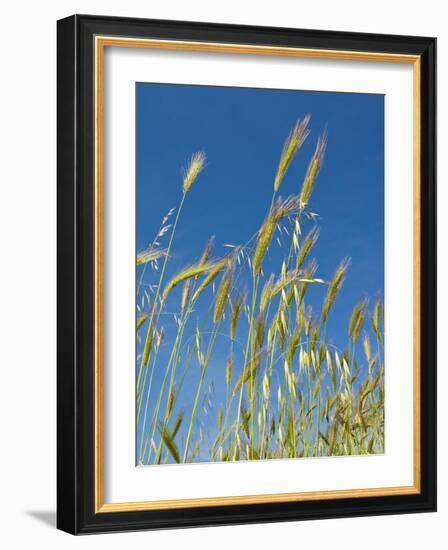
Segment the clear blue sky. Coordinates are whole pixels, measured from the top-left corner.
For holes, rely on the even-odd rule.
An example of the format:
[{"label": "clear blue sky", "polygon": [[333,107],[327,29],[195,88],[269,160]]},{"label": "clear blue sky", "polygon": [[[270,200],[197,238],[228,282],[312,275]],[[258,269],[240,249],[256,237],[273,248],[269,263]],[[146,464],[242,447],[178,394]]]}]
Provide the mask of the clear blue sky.
[{"label": "clear blue sky", "polygon": [[[327,337],[342,348],[346,345],[348,319],[355,303],[366,295],[372,300],[384,292],[384,100],[382,95],[234,88],[138,83],[136,89],[137,251],[144,248],[153,240],[165,212],[178,205],[181,195],[181,168],[194,152],[202,150],[207,154],[207,165],[188,195],[177,232],[167,276],[199,258],[208,236],[215,235],[214,256],[226,253],[225,243],[243,243],[257,231],[265,216],[271,200],[274,179],[283,142],[298,118],[311,114],[310,134],[289,169],[279,192],[283,196],[298,192],[319,134],[327,127],[328,144],[324,162],[309,207],[319,215],[320,237],[313,254],[318,263],[317,277],[330,279],[339,261],[347,255],[353,261],[327,327]],[[323,295],[316,292],[311,304],[320,306]],[[275,249],[267,261],[265,272],[270,273],[269,262],[275,261]]]}]

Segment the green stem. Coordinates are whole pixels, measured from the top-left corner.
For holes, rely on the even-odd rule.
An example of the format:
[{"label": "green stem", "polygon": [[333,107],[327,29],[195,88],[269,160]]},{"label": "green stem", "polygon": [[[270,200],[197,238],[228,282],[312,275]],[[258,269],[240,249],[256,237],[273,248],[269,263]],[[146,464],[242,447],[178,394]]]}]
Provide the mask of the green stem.
[{"label": "green stem", "polygon": [[[170,254],[174,238],[175,233],[185,199],[186,195],[184,192],[178,209],[170,236],[170,238],[166,254],[164,258],[163,266],[161,272],[152,308],[151,309],[151,315],[149,320],[145,343],[145,346],[152,336],[153,328],[153,322],[156,309],[158,306],[158,301],[165,274],[166,268]],[[142,353],[142,359],[140,365],[137,382],[137,392],[139,391],[142,372],[143,367],[144,369],[143,361],[144,357]],[[158,312],[157,321],[160,316],[160,310],[163,305],[162,304]],[[147,375],[147,369],[145,372],[145,379]],[[157,322],[154,327],[155,329],[157,325]]]},{"label": "green stem", "polygon": [[[178,360],[178,351],[180,348],[180,344],[182,340],[185,327],[188,316],[187,312],[184,316],[181,322],[181,326],[176,336],[176,338],[172,348],[169,360],[165,370],[165,374],[162,382],[156,407],[153,417],[152,432],[151,438],[153,438],[157,427],[157,421],[161,403],[162,401],[166,383],[170,369],[172,372],[170,382],[170,389],[172,389],[173,379],[173,372],[175,372],[175,368]],[[166,411],[168,410],[169,391],[168,393]],[[164,426],[166,426],[166,414],[165,412]],[[152,453],[151,449],[148,459],[149,461]],[[160,456],[158,452],[156,456]]]},{"label": "green stem", "polygon": [[[141,438],[139,454],[139,462],[143,461],[142,460],[142,453],[143,443],[145,438],[145,434],[147,417],[148,407],[149,407],[150,395],[157,357],[158,353],[158,349],[157,348],[152,364],[151,374],[149,382],[149,386],[145,396],[145,407],[143,420],[143,424],[141,432]],[[139,420],[139,417],[137,417],[137,424]],[[143,390],[144,392],[145,387],[144,385]]]},{"label": "green stem", "polygon": [[191,439],[193,427],[199,399],[203,381],[205,377],[206,372],[210,358],[218,332],[220,323],[218,323],[214,331],[209,343],[206,359],[203,367],[197,389],[194,403],[192,413],[190,419],[189,427],[186,441],[183,459],[183,463],[185,463],[187,458],[188,452],[189,447]]},{"label": "green stem", "polygon": [[[247,363],[250,346],[252,338],[254,315],[255,307],[258,284],[259,279],[256,274],[253,280],[253,285],[251,305],[251,311],[249,323],[249,329],[246,346],[243,366],[242,373],[244,373]],[[244,381],[241,385],[238,406],[237,419],[235,433],[235,452],[236,450],[236,439],[239,435],[240,421],[241,412],[242,398],[244,387]]]}]

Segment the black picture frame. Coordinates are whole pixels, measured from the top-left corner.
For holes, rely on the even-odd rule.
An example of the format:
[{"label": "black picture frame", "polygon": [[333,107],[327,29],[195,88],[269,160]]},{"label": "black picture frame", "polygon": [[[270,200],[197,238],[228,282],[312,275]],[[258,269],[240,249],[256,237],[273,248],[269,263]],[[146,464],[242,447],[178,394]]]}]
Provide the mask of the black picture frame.
[{"label": "black picture frame", "polygon": [[[58,245],[58,262],[57,415],[58,419],[57,494],[57,527],[72,534],[299,520],[436,511],[436,38],[295,29],[152,20],[82,15],[75,15],[57,22],[57,81],[58,103],[57,111]],[[94,373],[94,268],[95,264],[94,227],[95,216],[94,201],[94,59],[93,42],[96,35],[195,41],[220,43],[266,45],[271,46],[418,55],[421,61],[421,182],[420,206],[421,220],[420,325],[421,347],[421,482],[419,494],[204,507],[95,513],[94,423],[95,409]]]}]

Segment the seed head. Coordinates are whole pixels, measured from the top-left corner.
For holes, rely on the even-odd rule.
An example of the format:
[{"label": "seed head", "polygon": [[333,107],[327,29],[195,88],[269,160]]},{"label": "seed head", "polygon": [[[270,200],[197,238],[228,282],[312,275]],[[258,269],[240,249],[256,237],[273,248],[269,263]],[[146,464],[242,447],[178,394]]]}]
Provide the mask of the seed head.
[{"label": "seed head", "polygon": [[268,249],[278,223],[282,219],[289,216],[297,210],[298,212],[299,204],[296,196],[291,196],[283,200],[279,197],[271,209],[266,219],[260,229],[258,235],[257,243],[253,259],[253,270],[255,274],[259,274],[261,271],[263,259]]},{"label": "seed head", "polygon": [[142,251],[137,254],[137,266],[145,264],[154,261],[163,256],[166,256],[167,252],[165,249],[159,249],[151,245],[147,249]]},{"label": "seed head", "polygon": [[339,265],[336,270],[332,280],[329,285],[326,296],[324,302],[322,313],[322,322],[325,322],[327,318],[331,308],[342,285],[345,278],[345,275],[350,262],[348,258],[345,258]]},{"label": "seed head", "polygon": [[186,193],[190,190],[193,184],[204,167],[205,163],[206,157],[204,152],[196,152],[191,158],[188,164],[183,173],[183,192]]},{"label": "seed head", "polygon": [[303,120],[298,120],[295,126],[285,141],[282,151],[276,176],[274,182],[274,191],[277,192],[284,176],[297,151],[305,140],[309,133],[307,126],[311,116],[308,113]]},{"label": "seed head", "polygon": [[226,307],[230,291],[230,288],[233,276],[233,267],[231,264],[227,269],[222,279],[217,294],[216,299],[213,319],[215,323],[219,322],[222,318]]},{"label": "seed head", "polygon": [[327,143],[327,132],[325,132],[318,140],[314,154],[309,164],[308,168],[302,187],[300,194],[300,204],[303,209],[308,203],[314,188],[315,182],[323,161],[324,156]]}]

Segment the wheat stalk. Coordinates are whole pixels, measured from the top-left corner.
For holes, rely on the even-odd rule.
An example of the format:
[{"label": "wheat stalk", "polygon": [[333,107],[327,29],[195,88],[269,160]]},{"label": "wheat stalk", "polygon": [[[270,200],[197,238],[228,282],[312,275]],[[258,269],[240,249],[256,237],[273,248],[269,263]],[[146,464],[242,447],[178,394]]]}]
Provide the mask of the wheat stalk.
[{"label": "wheat stalk", "polygon": [[152,262],[162,257],[166,256],[168,250],[164,249],[159,249],[151,245],[147,249],[142,251],[137,254],[137,266],[143,265],[149,262]]},{"label": "wheat stalk", "polygon": [[307,126],[311,116],[307,114],[302,121],[299,119],[286,140],[283,147],[277,171],[274,182],[274,192],[277,192],[280,186],[286,172],[296,153],[305,140],[309,133]]},{"label": "wheat stalk", "polygon": [[176,286],[185,281],[192,278],[203,274],[203,273],[212,271],[216,266],[216,262],[208,262],[201,264],[195,264],[187,267],[178,272],[167,284],[163,292],[162,297],[165,301],[169,294]]},{"label": "wheat stalk", "polygon": [[217,323],[222,320],[229,296],[233,275],[233,265],[230,263],[222,279],[216,295],[214,312],[213,319],[213,323]]},{"label": "wheat stalk", "polygon": [[327,133],[325,132],[318,140],[314,154],[309,164],[302,187],[300,194],[300,199],[301,207],[304,208],[308,203],[314,188],[315,182],[323,161],[327,143]]},{"label": "wheat stalk", "polygon": [[183,190],[184,194],[188,193],[198,176],[203,170],[205,165],[206,157],[204,152],[195,152],[192,156],[186,167],[183,171]]},{"label": "wheat stalk", "polygon": [[264,257],[268,249],[278,223],[282,219],[289,216],[293,213],[298,211],[299,207],[298,197],[294,196],[291,196],[283,200],[279,197],[275,204],[272,207],[267,217],[259,231],[253,261],[253,270],[255,274],[260,274]]},{"label": "wheat stalk", "polygon": [[334,275],[329,285],[327,293],[324,302],[322,312],[322,322],[325,323],[331,308],[342,285],[350,262],[349,258],[345,258],[339,265],[336,270]]},{"label": "wheat stalk", "polygon": [[[346,258],[339,264],[326,290],[320,316],[309,305],[308,290],[313,283],[324,283],[316,276],[317,262],[308,260],[319,235],[317,226],[312,227],[302,242],[302,226],[317,219],[307,208],[324,156],[327,139],[326,132],[320,137],[306,173],[300,194],[283,199],[274,197],[308,131],[308,116],[294,127],[283,148],[274,183],[274,195],[266,216],[257,234],[244,247],[238,247],[229,255],[217,260],[210,260],[213,239],[208,240],[198,262],[179,271],[163,286],[164,275],[184,198],[204,168],[205,156],[201,153],[194,154],[184,171],[182,183],[183,195],[167,248],[151,247],[137,255],[137,264],[142,266],[163,256],[164,262],[155,294],[148,309],[137,317],[137,328],[146,327],[146,337],[141,341],[141,366],[147,366],[151,355],[151,369],[140,368],[137,384],[138,418],[143,405],[145,413],[140,435],[139,463],[191,462],[208,455],[211,460],[236,460],[379,453],[384,451],[384,419],[383,308],[380,299],[374,304],[370,324],[365,324],[369,306],[366,298],[356,304],[348,321],[347,348],[335,349],[331,336],[327,337],[327,320],[345,279],[349,262]],[[179,284],[183,285],[180,305],[175,313],[175,337],[168,362],[164,364],[158,397],[153,409],[148,404],[154,370],[161,367],[156,355],[164,335],[160,314],[169,295]],[[212,384],[205,390],[206,371],[215,374],[210,365],[222,364],[222,356],[214,351],[217,338],[228,338],[229,348],[223,350],[221,340],[218,349],[226,354],[225,372],[220,371],[225,381],[225,404],[213,400]],[[264,281],[263,263],[277,230],[282,242],[290,238],[290,254],[280,258],[281,267]],[[176,410],[189,385],[182,388],[183,380],[189,380],[189,365],[197,360],[201,370],[188,420],[184,425],[184,412]],[[202,294],[210,300],[207,315],[199,322],[198,311],[192,308]],[[196,346],[183,338],[190,319],[196,320]],[[248,272],[252,280],[252,301],[246,305],[244,284]],[[363,357],[354,349],[363,331]],[[369,335],[376,335],[378,349],[372,353]],[[216,292],[209,289],[219,276],[222,276]],[[177,365],[184,365],[179,382],[176,372]],[[240,356],[233,347],[240,346],[244,353]],[[228,330],[220,332],[219,327],[225,323]],[[231,303],[229,319],[224,314]],[[145,381],[151,371],[149,387]],[[238,404],[232,401],[239,392]],[[279,301],[274,311],[273,306],[276,297]]]}]

